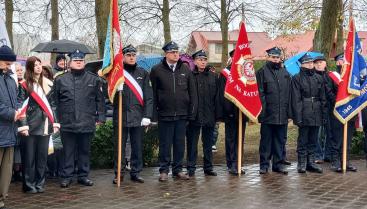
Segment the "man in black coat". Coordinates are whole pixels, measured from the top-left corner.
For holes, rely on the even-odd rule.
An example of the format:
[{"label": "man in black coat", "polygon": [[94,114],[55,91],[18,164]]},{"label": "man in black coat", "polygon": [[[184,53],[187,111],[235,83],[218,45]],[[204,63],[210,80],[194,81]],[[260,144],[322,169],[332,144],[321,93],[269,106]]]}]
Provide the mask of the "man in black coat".
[{"label": "man in black coat", "polygon": [[[143,169],[142,149],[143,127],[150,125],[150,121],[152,117],[153,103],[152,89],[149,78],[149,73],[142,68],[138,67],[136,63],[136,57],[137,49],[131,45],[129,45],[123,48],[124,59],[123,61],[125,73],[125,79],[127,79],[127,74],[130,74],[129,78],[134,80],[133,84],[135,89],[142,93],[143,103],[140,103],[137,96],[133,92],[131,88],[125,82],[123,85],[123,93],[122,106],[123,112],[122,114],[123,118],[122,123],[123,129],[122,150],[125,150],[127,138],[130,137],[131,149],[131,164],[130,177],[133,182],[144,183],[144,179],[138,175]],[[117,150],[118,146],[117,142],[118,134],[118,112],[119,106],[118,99],[118,95],[115,94],[113,106],[113,122],[115,143],[115,157],[114,161],[115,175],[113,182],[115,185],[117,182],[117,160],[118,154]],[[125,167],[123,164],[121,168]]]},{"label": "man in black coat", "polygon": [[11,68],[12,63],[16,60],[16,56],[13,51],[10,47],[4,45],[0,47],[0,121],[1,125],[0,132],[0,208],[5,208],[4,204],[4,200],[7,196],[10,183],[12,175],[12,170],[14,151],[14,146],[16,142],[16,137],[17,127],[15,123],[20,117],[18,110],[17,112],[19,106],[17,102],[17,85],[15,81],[11,76],[12,73]]},{"label": "man in black coat", "polygon": [[300,72],[293,77],[291,91],[291,99],[292,115],[294,123],[299,127],[299,134],[297,142],[298,164],[297,168],[299,173],[305,173],[306,171],[322,173],[322,169],[315,163],[315,152],[317,139],[320,126],[326,123],[326,119],[327,111],[325,93],[325,86],[322,77],[316,73],[315,74],[313,58],[307,53],[299,59],[301,66]]},{"label": "man in black coat", "polygon": [[[333,135],[331,143],[331,170],[337,172],[342,172],[342,167],[341,163],[343,151],[342,152],[343,143],[344,129],[344,125],[336,118],[334,113],[331,118],[331,124],[333,132]],[[348,121],[347,142],[347,161],[346,170],[349,171],[356,172],[358,168],[351,164],[349,160],[349,156],[353,135],[355,131],[355,123],[357,115]],[[344,52],[335,57],[336,65],[337,69],[335,70],[340,74],[344,63]],[[337,94],[337,85],[334,90],[336,96]],[[335,107],[335,99],[331,101],[333,101],[333,107]],[[364,123],[363,120],[363,110],[362,113],[362,123]]]},{"label": "man in black coat", "polygon": [[87,186],[92,186],[93,182],[88,177],[90,169],[90,151],[91,141],[94,136],[96,125],[105,121],[104,99],[102,91],[102,84],[100,78],[96,75],[84,69],[85,63],[84,58],[85,54],[77,49],[74,53],[69,54],[71,60],[70,65],[71,70],[55,78],[53,89],[54,104],[53,107],[58,117],[61,127],[61,138],[63,145],[64,164],[63,166],[61,187],[68,187],[71,183],[74,171],[75,154],[77,150],[78,174],[78,183]]},{"label": "man in black coat", "polygon": [[325,88],[325,93],[327,104],[327,110],[328,112],[326,120],[326,124],[321,127],[316,150],[316,163],[321,163],[324,161],[330,162],[331,158],[330,154],[330,150],[333,131],[331,126],[331,122],[330,118],[333,117],[333,113],[336,94],[338,92],[334,92],[335,85],[329,75],[328,76],[329,72],[327,68],[326,58],[323,55],[315,57],[314,62],[316,73],[322,76],[324,82]]},{"label": "man in black coat", "polygon": [[197,95],[195,83],[192,73],[188,67],[179,58],[178,45],[172,41],[162,46],[165,53],[165,57],[162,62],[154,66],[151,71],[150,78],[152,83],[154,103],[153,110],[153,121],[158,121],[159,135],[159,148],[160,174],[159,181],[168,181],[169,167],[171,163],[171,147],[173,147],[173,154],[172,173],[177,179],[188,180],[188,176],[182,172],[183,159],[184,155],[186,127],[188,120],[194,120],[196,115],[197,103]]},{"label": "man in black coat", "polygon": [[[217,117],[222,121],[224,121],[225,125],[225,145],[226,161],[228,172],[232,175],[238,176],[238,164],[237,166],[238,158],[238,132],[239,128],[238,124],[239,118],[239,108],[232,103],[231,101],[224,97],[225,92],[225,88],[228,74],[230,71],[232,60],[234,53],[233,49],[230,53],[229,51],[230,58],[228,62],[228,66],[224,69],[223,69],[219,78],[219,87],[218,100],[220,107],[217,111]],[[245,133],[247,118],[243,113],[243,120],[242,124],[243,136],[245,136]],[[243,175],[245,173],[244,168],[240,171]]]},{"label": "man in black coat", "polygon": [[283,151],[283,142],[286,137],[286,133],[289,115],[288,110],[289,110],[291,78],[289,73],[282,67],[280,58],[281,54],[281,50],[277,47],[274,47],[266,51],[268,55],[266,64],[261,69],[257,71],[256,75],[262,107],[262,111],[259,116],[258,119],[261,124],[261,131],[260,129],[261,136],[259,149],[260,159],[260,174],[267,174],[270,164],[269,162],[272,158],[272,171],[284,174],[288,173],[284,168],[282,155]]},{"label": "man in black coat", "polygon": [[187,130],[186,139],[187,137],[187,166],[188,174],[190,177],[195,175],[197,155],[198,154],[197,149],[200,132],[202,136],[202,140],[204,157],[203,159],[204,163],[204,171],[205,175],[214,176],[218,175],[213,170],[212,160],[213,162],[212,145],[212,141],[216,119],[216,110],[218,107],[217,97],[218,93],[218,80],[216,75],[207,68],[207,56],[204,50],[199,50],[192,55],[195,63],[195,68],[193,72],[194,79],[197,89],[198,101],[197,114],[195,120],[190,121]]}]

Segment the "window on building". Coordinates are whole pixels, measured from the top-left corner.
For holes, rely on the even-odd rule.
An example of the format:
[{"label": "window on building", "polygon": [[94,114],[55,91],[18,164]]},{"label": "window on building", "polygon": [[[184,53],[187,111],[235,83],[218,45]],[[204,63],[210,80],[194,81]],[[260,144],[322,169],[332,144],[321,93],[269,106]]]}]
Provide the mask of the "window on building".
[{"label": "window on building", "polygon": [[222,54],[222,44],[216,43],[215,46],[215,54]]}]

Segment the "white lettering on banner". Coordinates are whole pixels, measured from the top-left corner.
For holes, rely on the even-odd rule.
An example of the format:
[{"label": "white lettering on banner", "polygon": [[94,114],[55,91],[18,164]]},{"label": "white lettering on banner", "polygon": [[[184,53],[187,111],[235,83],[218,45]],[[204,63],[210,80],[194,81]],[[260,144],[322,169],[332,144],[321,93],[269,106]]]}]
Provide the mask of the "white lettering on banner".
[{"label": "white lettering on banner", "polygon": [[243,94],[244,96],[251,97],[256,97],[258,95],[258,91],[254,91],[250,92],[244,91]]},{"label": "white lettering on banner", "polygon": [[342,110],[343,114],[348,114],[349,111],[352,110],[352,106],[350,105],[349,105],[344,109]]},{"label": "white lettering on banner", "polygon": [[238,46],[240,50],[247,48],[249,48],[249,44],[247,43],[243,44]]},{"label": "white lettering on banner", "polygon": [[242,91],[241,87],[239,85],[235,85],[235,89],[239,92],[241,93]]},{"label": "white lettering on banner", "polygon": [[227,78],[229,83],[233,83],[234,81],[231,75],[232,74],[228,74],[228,78]]}]

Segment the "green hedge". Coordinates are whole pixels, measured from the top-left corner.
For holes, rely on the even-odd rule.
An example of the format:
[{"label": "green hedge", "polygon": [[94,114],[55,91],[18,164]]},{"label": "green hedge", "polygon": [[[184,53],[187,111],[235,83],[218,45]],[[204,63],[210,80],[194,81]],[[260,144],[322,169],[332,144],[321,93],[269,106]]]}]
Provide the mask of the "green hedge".
[{"label": "green hedge", "polygon": [[[95,136],[91,144],[91,166],[94,168],[112,168],[113,166],[114,147],[113,136],[113,128],[112,121],[107,121],[106,123],[98,126],[96,130]],[[145,166],[151,166],[157,164],[158,148],[158,131],[157,127],[153,127],[144,133],[143,144],[143,161]]]}]

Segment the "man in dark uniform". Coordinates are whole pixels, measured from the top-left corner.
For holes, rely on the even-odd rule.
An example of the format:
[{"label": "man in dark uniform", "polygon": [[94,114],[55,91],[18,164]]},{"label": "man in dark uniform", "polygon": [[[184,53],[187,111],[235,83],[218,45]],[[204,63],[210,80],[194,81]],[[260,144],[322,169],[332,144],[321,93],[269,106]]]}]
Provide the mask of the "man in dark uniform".
[{"label": "man in dark uniform", "polygon": [[307,53],[299,59],[301,66],[300,72],[293,77],[291,91],[291,99],[292,115],[294,123],[299,127],[299,133],[297,142],[298,164],[297,168],[299,173],[305,173],[306,171],[322,173],[322,169],[315,162],[315,152],[317,139],[319,128],[321,125],[325,124],[327,112],[324,83],[322,77],[314,72],[313,58]]},{"label": "man in dark uniform", "polygon": [[90,149],[91,141],[94,135],[96,123],[105,122],[104,100],[101,81],[97,75],[83,69],[85,65],[84,58],[85,54],[77,49],[74,53],[69,54],[71,60],[70,65],[71,70],[55,78],[53,89],[53,95],[55,103],[53,107],[59,119],[61,127],[61,138],[63,145],[63,149],[64,161],[63,165],[61,187],[68,187],[71,183],[74,171],[75,154],[77,150],[78,174],[78,183],[87,186],[92,186],[93,182],[88,177],[90,166]]},{"label": "man in dark uniform", "polygon": [[163,46],[165,57],[162,62],[154,66],[151,71],[150,78],[152,83],[154,103],[153,110],[153,122],[158,120],[159,138],[159,150],[160,174],[159,181],[168,181],[169,167],[171,163],[171,149],[173,146],[173,154],[172,173],[174,178],[185,180],[189,179],[188,175],[182,172],[185,143],[185,139],[186,127],[188,120],[194,120],[196,115],[197,103],[197,96],[195,82],[191,71],[179,58],[178,45],[171,41]]},{"label": "man in dark uniform", "polygon": [[261,136],[259,149],[260,159],[260,174],[267,174],[270,164],[269,162],[272,158],[272,171],[284,174],[288,173],[284,167],[282,154],[283,152],[283,142],[286,137],[286,132],[288,123],[289,113],[288,113],[291,79],[290,74],[282,67],[280,58],[281,54],[281,50],[277,47],[274,47],[266,51],[268,55],[266,64],[256,73],[257,80],[262,107],[262,111],[259,116],[258,119],[261,124],[261,131],[260,129]]},{"label": "man in dark uniform", "polygon": [[[333,138],[331,142],[331,159],[332,157],[331,170],[332,170],[336,172],[342,172],[342,164],[341,166],[342,154],[344,125],[333,115],[331,118],[331,122],[333,133]],[[357,168],[350,163],[349,159],[349,155],[351,144],[352,139],[355,131],[355,122],[357,118],[358,117],[354,117],[348,121],[347,142],[347,161],[346,170],[349,171],[356,172]],[[336,65],[337,69],[335,70],[340,74],[344,63],[344,53],[341,53],[335,57]],[[334,89],[335,95],[337,95],[337,88]],[[333,101],[334,107],[335,105],[335,98]]]},{"label": "man in dark uniform", "polygon": [[330,162],[330,149],[332,137],[332,133],[333,131],[331,127],[330,117],[333,115],[334,105],[335,104],[331,101],[335,101],[336,93],[332,90],[335,88],[332,80],[328,74],[329,72],[327,68],[327,64],[324,55],[315,57],[314,62],[316,73],[322,76],[324,82],[327,105],[327,110],[328,112],[326,120],[326,124],[320,128],[316,151],[316,163],[321,163],[325,160]]},{"label": "man in dark uniform", "polygon": [[207,68],[207,56],[204,50],[199,50],[192,55],[195,63],[195,68],[193,72],[194,79],[197,89],[198,101],[197,114],[195,120],[190,121],[187,130],[186,139],[187,137],[187,166],[188,174],[190,177],[195,175],[197,155],[197,149],[199,136],[201,131],[204,157],[204,171],[205,175],[214,176],[218,175],[213,170],[212,160],[213,162],[212,145],[212,141],[216,119],[216,110],[218,107],[217,99],[218,89],[218,80],[214,72],[211,72],[209,68]]},{"label": "man in dark uniform", "polygon": [[[125,150],[127,138],[130,137],[131,149],[131,164],[130,177],[133,182],[144,183],[144,179],[139,176],[139,174],[142,170],[143,166],[142,153],[142,147],[143,127],[148,126],[152,117],[153,104],[152,91],[149,78],[149,73],[142,68],[138,67],[136,63],[136,57],[137,49],[131,45],[129,45],[123,48],[124,59],[123,63],[125,72],[125,79],[128,72],[138,85],[134,87],[143,93],[143,104],[141,104],[136,96],[128,85],[123,84],[123,109],[123,119],[122,123],[123,129],[122,150]],[[117,161],[118,153],[117,151],[118,145],[117,141],[118,137],[118,112],[119,106],[118,99],[118,95],[115,95],[114,99],[113,122],[115,143],[115,157],[114,161],[115,175],[113,182],[115,185],[117,182]],[[125,168],[124,164],[121,168]]]},{"label": "man in dark uniform", "polygon": [[[231,101],[224,97],[226,81],[227,79],[227,73],[225,72],[230,72],[231,65],[232,63],[232,59],[234,55],[234,49],[230,53],[229,51],[230,58],[228,62],[228,66],[224,69],[223,69],[219,78],[219,87],[218,100],[220,105],[220,109],[218,109],[217,115],[220,120],[224,121],[225,125],[225,143],[226,161],[228,172],[233,175],[238,176],[238,164],[237,166],[238,158],[238,132],[239,110]],[[246,123],[248,119],[244,114],[243,117],[243,128],[242,126],[243,133],[243,137],[245,134]],[[240,171],[243,175],[245,173],[244,168]]]}]

